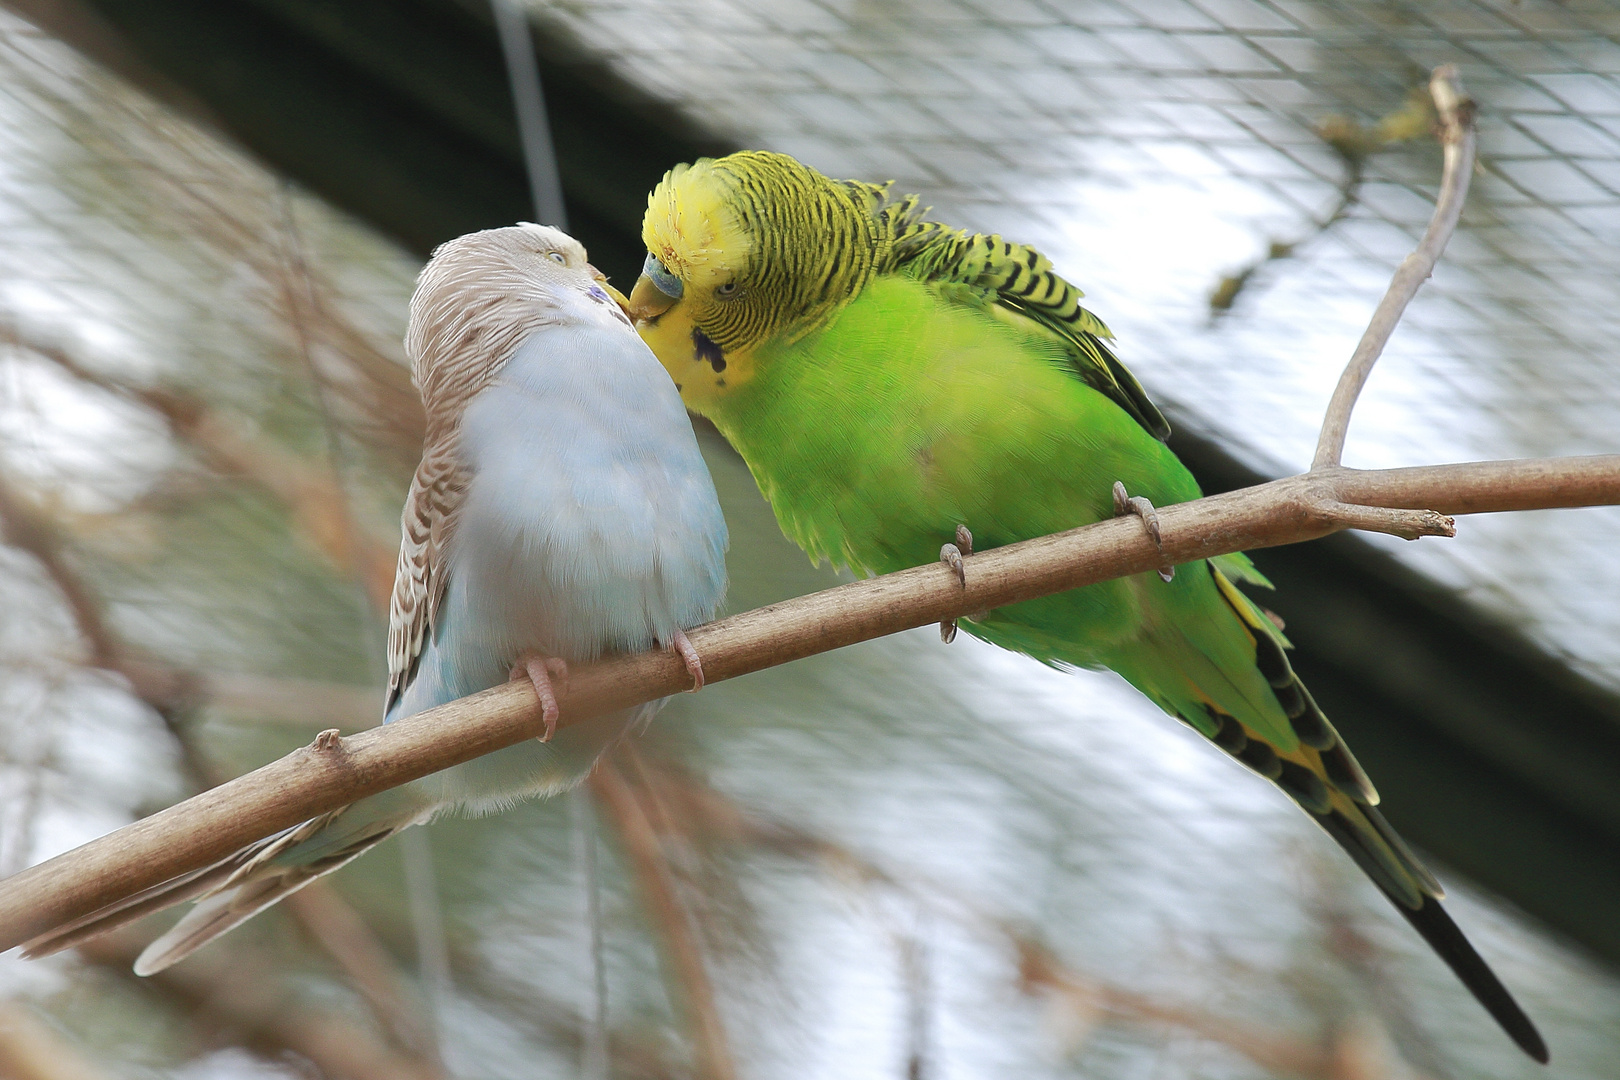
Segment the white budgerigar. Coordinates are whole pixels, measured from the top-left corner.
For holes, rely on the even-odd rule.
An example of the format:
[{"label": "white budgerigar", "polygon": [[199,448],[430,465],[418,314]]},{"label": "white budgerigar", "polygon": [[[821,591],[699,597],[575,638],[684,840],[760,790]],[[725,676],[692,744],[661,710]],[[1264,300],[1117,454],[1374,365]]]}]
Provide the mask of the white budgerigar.
[{"label": "white budgerigar", "polygon": [[702,667],[681,629],[711,619],[724,594],[727,532],[713,485],[675,385],[639,337],[576,241],[554,228],[524,224],[469,234],[441,246],[418,278],[405,342],[427,416],[425,448],[403,511],[403,537],[391,607],[386,721],[408,716],[514,678],[532,679],[547,720],[548,740],[530,740],[351,805],[249,847],[205,872],[164,885],[29,943],[29,956],[55,951],[169,904],[201,896],[198,905],[140,956],[135,971],[152,974],[402,829],[454,807],[480,813],[567,788],[582,779],[605,748],[658,711],[661,701],[569,726],[553,733],[557,710],[551,682],[573,661],[660,646],[678,650],[701,688]]}]

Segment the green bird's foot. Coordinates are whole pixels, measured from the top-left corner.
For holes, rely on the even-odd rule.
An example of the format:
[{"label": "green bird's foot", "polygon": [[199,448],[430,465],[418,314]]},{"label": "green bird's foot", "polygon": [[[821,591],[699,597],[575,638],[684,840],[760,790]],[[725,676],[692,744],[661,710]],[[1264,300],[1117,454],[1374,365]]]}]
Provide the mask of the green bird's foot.
[{"label": "green bird's foot", "polygon": [[[1161,531],[1156,511],[1151,501],[1144,497],[1130,497],[1124,483],[1115,480],[1112,490],[1115,516],[1135,515],[1141,519],[1150,537],[1163,556]],[[1158,574],[1164,582],[1169,583],[1174,578],[1174,567],[1167,563],[1158,567]]]},{"label": "green bird's foot", "polygon": [[670,643],[670,649],[680,656],[693,680],[693,687],[686,692],[695,693],[704,688],[705,680],[702,664],[698,653],[683,631],[677,629]]},{"label": "green bird's foot", "polygon": [[[973,554],[973,543],[972,534],[965,525],[958,524],[955,531],[955,543],[945,543],[940,550],[940,562],[956,572],[961,585],[965,590],[966,584],[964,557]],[[954,640],[957,633],[957,621],[952,619],[940,622],[940,633],[942,642],[949,644]]]},{"label": "green bird's foot", "polygon": [[545,731],[539,741],[548,743],[555,733],[560,712],[553,680],[558,680],[566,693],[568,682],[568,668],[564,659],[536,654],[529,654],[520,658],[511,671],[510,676],[514,681],[525,676],[529,679],[541,704]]}]

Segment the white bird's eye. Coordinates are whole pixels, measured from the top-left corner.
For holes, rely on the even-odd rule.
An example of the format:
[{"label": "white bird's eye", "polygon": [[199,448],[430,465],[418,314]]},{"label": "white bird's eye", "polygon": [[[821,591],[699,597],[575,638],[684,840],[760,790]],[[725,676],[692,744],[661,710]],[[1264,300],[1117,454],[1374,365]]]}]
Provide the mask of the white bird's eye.
[{"label": "white bird's eye", "polygon": [[548,253],[551,259],[559,263],[566,263],[566,256],[562,253],[557,251],[553,251]]},{"label": "white bird's eye", "polygon": [[715,296],[723,299],[730,298],[736,294],[738,287],[736,281],[729,281],[715,288]]}]

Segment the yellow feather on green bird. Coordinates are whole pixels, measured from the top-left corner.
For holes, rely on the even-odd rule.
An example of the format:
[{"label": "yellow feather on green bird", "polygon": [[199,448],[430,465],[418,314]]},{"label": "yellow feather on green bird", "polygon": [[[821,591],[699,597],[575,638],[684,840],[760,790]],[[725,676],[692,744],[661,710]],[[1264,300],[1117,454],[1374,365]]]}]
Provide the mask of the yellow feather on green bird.
[{"label": "yellow feather on green bird", "polygon": [[[810,555],[875,575],[929,562],[962,524],[983,549],[1103,520],[1116,514],[1114,484],[1159,506],[1199,498],[1196,481],[1164,443],[1169,425],[1110,347],[1111,333],[1034,248],[932,222],[915,196],[896,198],[885,185],[833,180],[783,154],[745,152],[672,169],[651,195],[642,233],[649,255],[629,302],[640,333],[673,377],[687,406],[713,422],[746,461],[784,530]],[[1113,669],[1167,712],[1282,789],[1346,850],[1525,1052],[1544,1062],[1548,1052],[1535,1027],[1441,906],[1442,889],[1375,808],[1379,797],[1342,740],[1290,668],[1280,631],[1232,582],[1270,587],[1245,556],[1232,555],[1180,567],[1169,581],[1148,573],[996,609],[967,621],[969,633],[1054,666]]]}]

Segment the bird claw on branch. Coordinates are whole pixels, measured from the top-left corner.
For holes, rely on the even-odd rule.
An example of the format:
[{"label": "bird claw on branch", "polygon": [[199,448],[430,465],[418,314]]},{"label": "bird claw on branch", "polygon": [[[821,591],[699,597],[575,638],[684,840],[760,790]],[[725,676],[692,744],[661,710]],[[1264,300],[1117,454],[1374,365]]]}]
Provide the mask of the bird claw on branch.
[{"label": "bird claw on branch", "polygon": [[[1112,490],[1115,517],[1133,515],[1141,519],[1148,534],[1162,556],[1164,552],[1161,529],[1156,509],[1148,498],[1130,496],[1123,482],[1115,480]],[[1167,560],[1156,570],[1165,583],[1172,582],[1176,569]]]},{"label": "bird claw on branch", "polygon": [[[973,554],[973,539],[970,531],[965,524],[958,524],[955,531],[955,543],[945,543],[940,550],[940,562],[948,568],[954,570],[962,588],[967,588],[964,557]],[[958,630],[956,618],[940,621],[939,628],[942,642],[948,644],[954,641]]]},{"label": "bird claw on branch", "polygon": [[693,681],[693,686],[686,693],[696,693],[705,687],[705,677],[700,656],[684,632],[677,628],[669,646],[682,660]]},{"label": "bird claw on branch", "polygon": [[567,693],[569,675],[568,664],[562,658],[531,654],[523,657],[511,670],[511,679],[516,680],[526,676],[533,687],[542,709],[544,732],[540,738],[540,742],[549,742],[555,734],[560,712],[554,680],[560,682],[563,694]]}]

